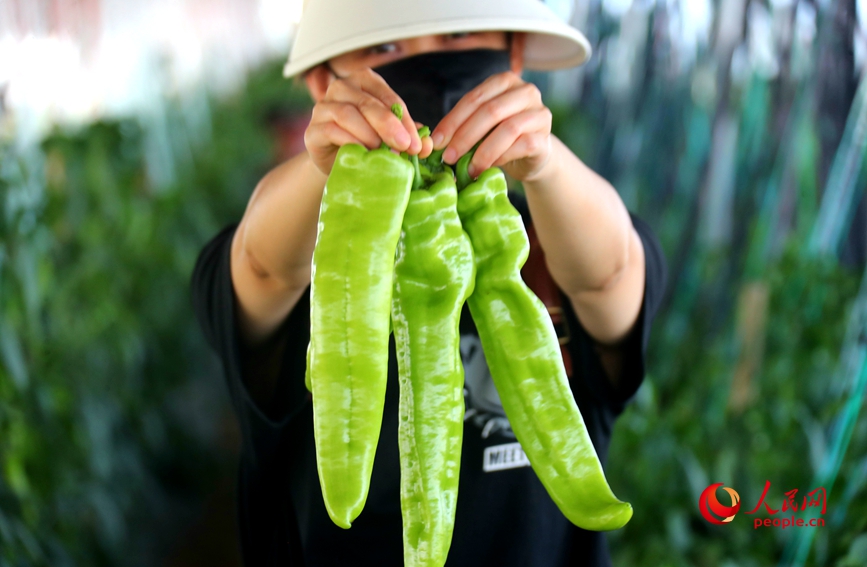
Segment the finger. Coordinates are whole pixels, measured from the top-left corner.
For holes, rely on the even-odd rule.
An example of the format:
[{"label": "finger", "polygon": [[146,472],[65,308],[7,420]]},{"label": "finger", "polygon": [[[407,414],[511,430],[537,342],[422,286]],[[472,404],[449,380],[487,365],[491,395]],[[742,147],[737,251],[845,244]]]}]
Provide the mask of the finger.
[{"label": "finger", "polygon": [[483,104],[522,83],[523,82],[518,75],[512,72],[506,72],[492,76],[463,96],[453,109],[441,120],[432,133],[436,150],[446,147],[451,141],[459,127]]},{"label": "finger", "polygon": [[[406,129],[406,125],[393,114],[390,103],[387,107],[383,100],[362,89],[361,78],[355,77],[355,82],[349,79],[335,81],[331,83],[326,94],[326,100],[338,101],[354,106],[361,114],[363,118],[386,144],[394,148],[404,151],[411,146],[412,137]],[[385,96],[381,91],[378,95]]]},{"label": "finger", "polygon": [[[356,107],[363,117],[382,140],[395,149],[406,151],[411,147],[413,140],[413,135],[418,138],[410,118],[404,113],[403,118],[399,120],[390,109],[393,104],[399,104],[405,106],[398,96],[391,91],[391,95],[382,90],[383,86],[390,91],[383,81],[381,85],[372,77],[365,73],[356,73],[349,78],[336,80],[330,84],[324,100],[347,103]],[[420,140],[415,147],[420,149],[421,145]]]},{"label": "finger", "polygon": [[[314,107],[311,119],[311,127],[315,128],[321,125],[334,124],[360,141],[368,150],[380,145],[382,138],[374,129],[369,122],[362,114],[358,107],[351,103],[345,102],[321,102]],[[335,143],[326,136],[321,139],[317,139],[319,143]],[[326,128],[321,132],[326,133],[334,131],[333,129]]]},{"label": "finger", "polygon": [[418,155],[421,158],[426,158],[432,153],[433,149],[433,140],[429,137],[425,137],[421,139],[422,143],[422,148]]},{"label": "finger", "polygon": [[406,104],[378,73],[369,68],[361,68],[345,79],[347,83],[379,100],[387,110],[393,116],[391,109],[394,104],[398,104],[402,107],[403,115],[399,121],[403,126],[410,139],[410,144],[406,147],[398,148],[413,155],[421,149],[421,142]]},{"label": "finger", "polygon": [[531,166],[531,168],[537,168],[547,160],[551,150],[551,138],[550,134],[537,132],[535,133],[526,133],[519,137],[516,141],[493,165],[497,167],[501,167],[518,160],[525,159],[532,155],[537,161],[536,165]]},{"label": "finger", "polygon": [[318,153],[325,153],[328,148],[335,146],[339,147],[343,145],[353,143],[366,146],[364,142],[339,126],[336,123],[330,122],[314,127],[308,128],[305,134],[305,144],[309,150]]},{"label": "finger", "polygon": [[[526,110],[510,117],[498,125],[479,146],[475,152],[470,165],[472,170],[480,172],[490,167],[518,159],[535,156],[537,154],[529,153],[521,155],[515,155],[516,149],[526,148],[520,146],[516,147],[516,143],[524,136],[530,134],[538,134],[546,136],[550,133],[551,123],[551,112],[545,106],[540,109]],[[511,155],[510,159],[505,162],[501,161],[503,155]]]},{"label": "finger", "polygon": [[[456,131],[444,154],[444,159],[449,163],[469,151],[475,143],[501,124],[507,121],[512,117],[529,109],[548,110],[541,103],[538,89],[531,83],[525,83],[494,98],[481,105]],[[515,132],[516,139],[520,132]]]},{"label": "finger", "polygon": [[[429,135],[420,138],[422,145],[420,150],[418,154],[420,158],[425,158],[429,156],[433,150],[433,144],[432,140]],[[425,126],[420,122],[416,121],[415,123],[417,130]]]}]

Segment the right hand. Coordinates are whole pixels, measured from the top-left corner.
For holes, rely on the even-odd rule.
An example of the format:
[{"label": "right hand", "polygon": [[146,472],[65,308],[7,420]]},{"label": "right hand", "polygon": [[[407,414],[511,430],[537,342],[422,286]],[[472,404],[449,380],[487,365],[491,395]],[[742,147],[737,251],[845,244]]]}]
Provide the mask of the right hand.
[{"label": "right hand", "polygon": [[[387,84],[383,78],[370,68],[362,68],[343,78],[337,78],[330,83],[324,97],[313,108],[311,120],[305,133],[304,140],[311,161],[324,175],[329,175],[340,146],[355,142],[370,149],[378,148],[383,141],[394,150],[425,157],[431,153],[433,145],[429,136],[423,142],[418,136],[417,127],[403,101]],[[402,120],[398,120],[391,110],[393,103],[399,103],[404,109]]]}]

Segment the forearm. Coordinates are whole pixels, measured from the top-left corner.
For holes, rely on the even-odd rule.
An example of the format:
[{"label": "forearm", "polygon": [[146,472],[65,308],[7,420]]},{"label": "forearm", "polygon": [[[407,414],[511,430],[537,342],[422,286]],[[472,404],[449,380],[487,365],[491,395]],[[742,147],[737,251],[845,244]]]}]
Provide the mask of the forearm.
[{"label": "forearm", "polygon": [[273,169],[265,176],[254,191],[232,243],[232,278],[239,306],[239,324],[246,343],[254,345],[268,338],[289,313],[310,281],[311,262],[316,236],[319,207],[326,178],[309,160],[305,152]]},{"label": "forearm", "polygon": [[628,211],[614,188],[605,180],[580,161],[560,140],[553,136],[550,161],[537,178],[524,182],[525,193],[538,237],[543,248],[551,275],[563,291],[570,296],[585,292],[601,290],[611,286],[623,272],[628,264],[632,226]]}]

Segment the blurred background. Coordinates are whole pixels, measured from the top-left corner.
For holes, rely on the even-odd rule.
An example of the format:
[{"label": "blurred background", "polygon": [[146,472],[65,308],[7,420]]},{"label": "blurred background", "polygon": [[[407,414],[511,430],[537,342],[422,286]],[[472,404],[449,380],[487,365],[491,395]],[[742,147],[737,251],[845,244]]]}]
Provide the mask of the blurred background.
[{"label": "blurred background", "polygon": [[[648,221],[660,237],[670,268],[669,288],[650,342],[647,380],[616,425],[607,470],[613,490],[634,504],[635,516],[624,529],[609,535],[616,566],[867,566],[867,412],[861,411],[867,386],[867,205],[864,200],[867,135],[867,0],[547,0],[553,9],[587,33],[596,50],[591,63],[579,69],[546,74],[529,73],[555,114],[555,134],[617,187],[628,207]],[[238,566],[233,500],[239,437],[218,363],[203,341],[189,304],[189,277],[199,249],[224,225],[239,220],[255,184],[272,166],[302,150],[311,99],[280,75],[302,7],[299,0],[0,0],[0,566]],[[698,515],[698,495],[712,482],[736,488],[746,512],[758,503],[768,480],[767,503],[779,510],[789,491],[799,489],[797,500],[820,485],[828,491],[824,528],[752,528],[752,516],[739,515],[730,525],[711,525]]]}]

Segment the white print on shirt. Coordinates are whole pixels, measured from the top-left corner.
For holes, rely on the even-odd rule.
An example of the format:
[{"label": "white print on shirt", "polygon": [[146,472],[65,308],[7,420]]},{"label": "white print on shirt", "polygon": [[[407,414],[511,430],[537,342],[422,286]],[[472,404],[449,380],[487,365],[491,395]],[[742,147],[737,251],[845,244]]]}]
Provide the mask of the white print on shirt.
[{"label": "white print on shirt", "polygon": [[530,463],[521,447],[520,443],[516,442],[488,447],[484,450],[483,463],[483,468],[484,472],[492,472],[530,466]]},{"label": "white print on shirt", "polygon": [[508,438],[515,439],[508,420],[505,415],[498,393],[495,387],[486,362],[479,337],[472,334],[463,334],[460,338],[460,349],[465,375],[465,386],[464,390],[466,410],[464,421],[469,421],[481,429],[481,438],[487,438],[494,433],[500,433]]}]

